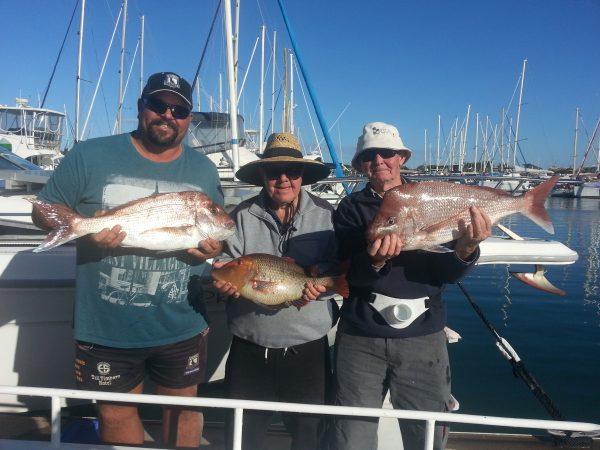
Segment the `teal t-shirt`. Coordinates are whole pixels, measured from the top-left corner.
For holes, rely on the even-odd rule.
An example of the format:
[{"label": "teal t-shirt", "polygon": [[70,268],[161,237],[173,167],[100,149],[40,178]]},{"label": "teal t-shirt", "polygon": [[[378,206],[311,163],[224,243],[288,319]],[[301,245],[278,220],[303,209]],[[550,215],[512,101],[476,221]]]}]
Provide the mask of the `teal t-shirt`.
[{"label": "teal t-shirt", "polygon": [[[77,241],[76,298],[74,312],[74,337],[78,340],[119,348],[136,348],[163,345],[187,339],[207,328],[207,321],[203,315],[202,290],[198,276],[208,270],[207,263],[194,265],[185,252],[165,254],[129,248],[101,249],[84,237]],[[46,202],[64,204],[85,217],[92,217],[97,210],[109,209],[129,201],[156,193],[188,191],[202,191],[222,206],[223,200],[217,169],[207,157],[186,146],[177,160],[165,163],[157,163],[141,156],[133,146],[129,133],[114,136],[92,139],[77,144],[65,157],[39,195]]]}]

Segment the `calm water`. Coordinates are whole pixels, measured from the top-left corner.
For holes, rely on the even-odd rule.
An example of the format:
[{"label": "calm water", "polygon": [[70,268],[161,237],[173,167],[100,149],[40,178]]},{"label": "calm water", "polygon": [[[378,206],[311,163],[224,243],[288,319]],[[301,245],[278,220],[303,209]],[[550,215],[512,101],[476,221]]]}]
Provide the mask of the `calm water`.
[{"label": "calm water", "polygon": [[[550,198],[546,206],[554,224],[555,235],[549,235],[523,216],[515,215],[506,219],[505,224],[523,236],[558,240],[579,253],[579,259],[576,263],[566,266],[547,266],[546,277],[556,286],[568,292],[564,297],[548,294],[534,289],[509,276],[507,266],[501,265],[476,267],[463,284],[499,334],[509,342],[519,355],[529,371],[552,400],[565,419],[600,423],[600,200]],[[511,365],[496,348],[493,336],[480,319],[457,286],[449,286],[446,296],[449,306],[449,326],[459,332],[463,338],[461,342],[449,346],[452,365],[453,393],[460,403],[460,412],[491,415],[546,419],[552,418],[522,380],[513,376]],[[526,270],[524,266],[511,266],[510,270]]]}]

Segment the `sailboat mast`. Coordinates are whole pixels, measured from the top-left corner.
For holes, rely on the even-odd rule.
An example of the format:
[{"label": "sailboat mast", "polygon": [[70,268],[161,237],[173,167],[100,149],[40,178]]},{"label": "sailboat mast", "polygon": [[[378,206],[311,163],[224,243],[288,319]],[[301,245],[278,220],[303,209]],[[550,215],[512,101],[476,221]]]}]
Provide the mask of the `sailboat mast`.
[{"label": "sailboat mast", "polygon": [[82,0],[81,7],[81,11],[79,32],[78,55],[77,61],[76,82],[76,94],[75,117],[75,139],[74,143],[79,142],[79,127],[80,105],[80,95],[81,73],[81,67],[83,44],[83,36],[84,24],[85,8],[86,0]]},{"label": "sailboat mast", "polygon": [[520,89],[519,100],[517,112],[516,124],[515,133],[513,155],[513,171],[516,166],[516,155],[517,151],[519,130],[521,109],[523,92],[525,71],[527,60],[526,58],[523,62],[523,66],[522,68]]},{"label": "sailboat mast", "polygon": [[294,134],[294,55],[290,50],[289,55],[289,87],[290,91],[288,99],[289,101],[289,131]]},{"label": "sailboat mast", "polygon": [[223,0],[224,8],[224,13],[227,57],[228,77],[229,103],[230,103],[229,112],[230,116],[232,156],[233,164],[233,173],[235,174],[239,168],[238,126],[237,123],[237,91],[235,75],[233,45],[231,7],[230,0]]},{"label": "sailboat mast", "polygon": [[579,108],[576,108],[576,119],[575,128],[574,143],[573,147],[572,164],[572,174],[574,175],[576,172],[576,157],[577,151],[578,135],[579,127],[578,129],[579,119]]},{"label": "sailboat mast", "polygon": [[264,70],[265,54],[264,56],[265,48],[265,25],[261,25],[261,58],[260,83],[259,106],[259,130],[258,151],[262,153],[263,145],[264,111]]},{"label": "sailboat mast", "polygon": [[122,116],[123,94],[124,63],[125,53],[126,24],[127,20],[127,4],[128,0],[124,0],[123,5],[123,17],[122,28],[120,62],[120,67],[118,104],[118,110],[117,129],[116,131],[119,135],[122,131]]},{"label": "sailboat mast", "polygon": [[436,175],[439,174],[440,151],[441,128],[441,116],[442,115],[438,114],[438,119],[437,140],[437,144],[436,165]]},{"label": "sailboat mast", "polygon": [[[276,57],[276,51],[277,31],[275,30],[273,34],[273,39],[272,62],[272,80],[271,103],[271,132],[275,132],[275,92],[276,70],[276,63],[275,65]],[[262,149],[259,150],[262,152]]]},{"label": "sailboat mast", "polygon": [[140,85],[139,92],[140,98],[142,93],[144,85],[144,52],[145,30],[145,17],[143,14],[141,17],[141,35],[140,39],[141,43],[140,52],[140,72],[139,77]]}]

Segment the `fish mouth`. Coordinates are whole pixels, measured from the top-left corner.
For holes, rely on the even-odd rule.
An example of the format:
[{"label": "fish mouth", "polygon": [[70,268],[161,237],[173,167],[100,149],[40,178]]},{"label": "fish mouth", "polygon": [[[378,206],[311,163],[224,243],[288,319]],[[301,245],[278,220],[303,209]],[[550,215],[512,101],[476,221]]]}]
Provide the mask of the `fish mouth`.
[{"label": "fish mouth", "polygon": [[388,227],[381,227],[381,226],[373,229],[369,229],[367,233],[367,239],[370,243],[378,239],[382,239],[385,236],[393,233],[392,229]]}]

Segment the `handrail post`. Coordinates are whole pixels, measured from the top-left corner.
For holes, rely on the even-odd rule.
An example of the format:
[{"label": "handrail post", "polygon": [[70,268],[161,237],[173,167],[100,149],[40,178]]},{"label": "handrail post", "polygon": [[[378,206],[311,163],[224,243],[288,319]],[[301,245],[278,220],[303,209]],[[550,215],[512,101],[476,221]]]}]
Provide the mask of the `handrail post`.
[{"label": "handrail post", "polygon": [[234,413],[233,448],[233,450],[242,450],[242,442],[243,420],[243,408],[235,408]]},{"label": "handrail post", "polygon": [[425,450],[433,450],[434,446],[435,423],[435,420],[428,419],[430,420],[426,420],[426,435]]},{"label": "handrail post", "polygon": [[60,406],[61,397],[54,395],[51,398],[51,446],[54,448],[59,448],[61,445],[61,405]]}]

